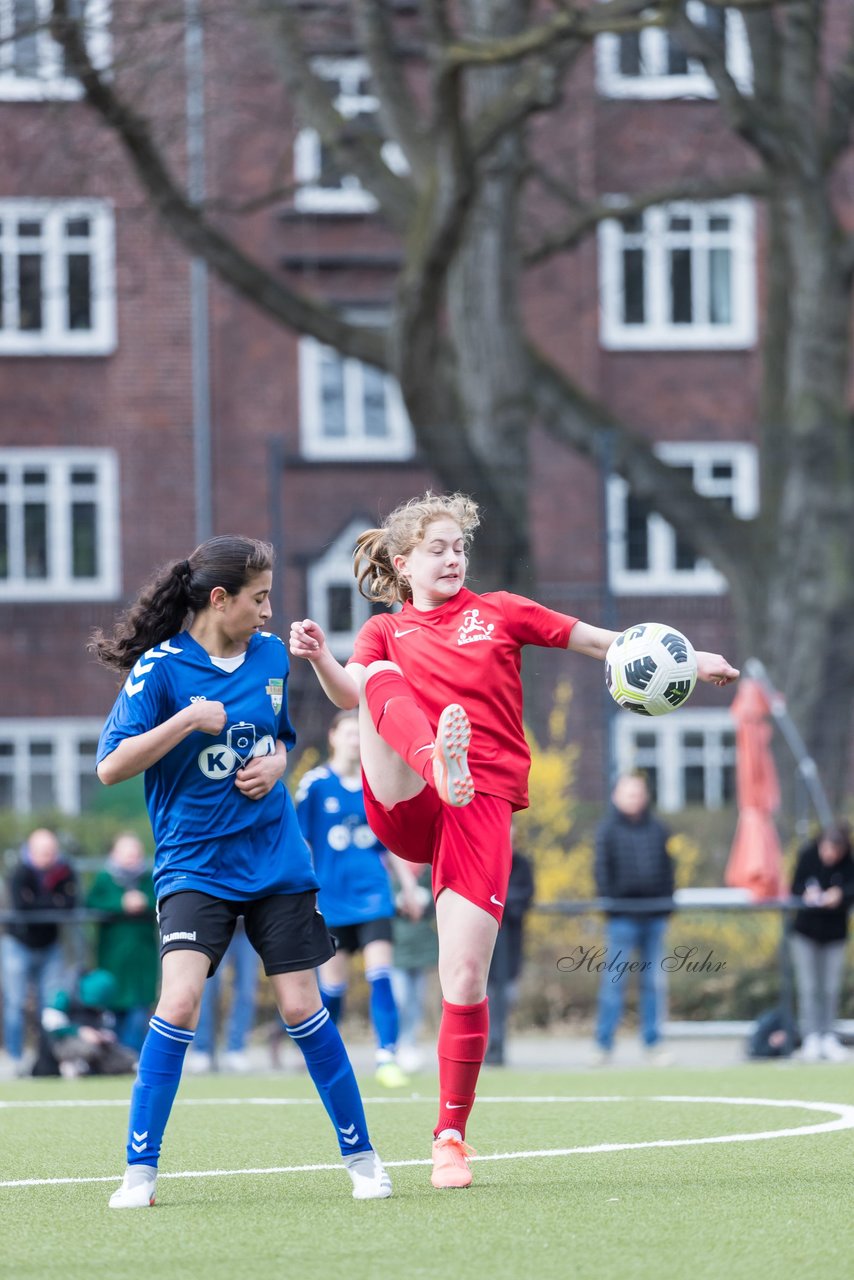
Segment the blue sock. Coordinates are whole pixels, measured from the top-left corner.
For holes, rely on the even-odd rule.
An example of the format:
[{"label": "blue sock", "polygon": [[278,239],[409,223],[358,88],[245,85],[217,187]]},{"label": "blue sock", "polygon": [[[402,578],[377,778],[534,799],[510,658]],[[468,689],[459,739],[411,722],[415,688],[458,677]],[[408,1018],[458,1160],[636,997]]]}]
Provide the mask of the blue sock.
[{"label": "blue sock", "polygon": [[286,1025],[287,1032],[303,1053],[309,1073],[334,1126],[342,1156],[370,1150],[371,1144],[358,1085],[344,1045],[327,1009],[323,1007],[297,1026]]},{"label": "blue sock", "polygon": [[343,1013],[344,1001],[347,990],[347,983],[320,985],[320,993],[324,1006],[328,1009],[333,1023],[337,1025]]},{"label": "blue sock", "polygon": [[174,1026],[156,1015],[150,1019],[149,1030],[140,1053],[137,1077],[132,1091],[127,1150],[127,1163],[157,1166],[163,1134],[180,1081],[185,1054],[194,1037],[193,1031]]},{"label": "blue sock", "polygon": [[366,971],[366,978],[370,987],[370,1013],[379,1048],[392,1051],[396,1048],[399,1031],[398,1013],[391,984],[390,971],[389,967],[380,967]]}]

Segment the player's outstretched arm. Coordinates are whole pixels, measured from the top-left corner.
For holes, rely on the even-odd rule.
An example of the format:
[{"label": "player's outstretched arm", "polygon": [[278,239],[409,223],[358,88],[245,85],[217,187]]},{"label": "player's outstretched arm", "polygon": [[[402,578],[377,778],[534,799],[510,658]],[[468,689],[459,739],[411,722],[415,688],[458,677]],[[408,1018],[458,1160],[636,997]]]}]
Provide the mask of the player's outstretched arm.
[{"label": "player's outstretched arm", "polygon": [[697,650],[696,654],[698,665],[698,679],[721,686],[725,686],[739,678],[740,670],[733,667],[722,655]]},{"label": "player's outstretched arm", "polygon": [[581,653],[604,661],[608,648],[619,633],[602,628],[596,627],[579,620],[575,624],[570,633],[568,647],[570,651]]},{"label": "player's outstretched arm", "polygon": [[329,649],[322,628],[310,618],[291,624],[289,645],[292,656],[305,659],[310,662],[325,693],[338,708],[349,710],[359,705],[359,687],[352,675],[334,656]]}]

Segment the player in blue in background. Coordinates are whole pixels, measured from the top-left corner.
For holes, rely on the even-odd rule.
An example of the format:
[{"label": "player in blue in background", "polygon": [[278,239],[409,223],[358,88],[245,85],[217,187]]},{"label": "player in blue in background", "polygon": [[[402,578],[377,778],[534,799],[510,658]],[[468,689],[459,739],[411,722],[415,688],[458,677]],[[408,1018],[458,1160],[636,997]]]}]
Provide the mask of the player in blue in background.
[{"label": "player in blue in background", "polygon": [[116,1209],[153,1205],[162,1138],[197,1021],[204,983],[221,961],[240,915],[269,976],[286,1029],[299,1047],[332,1123],[358,1200],[390,1196],[391,1182],[370,1142],[357,1083],[339,1033],[320,998],[315,970],[335,952],[325,922],[316,908],[317,879],[283,777],[295,735],[287,714],[288,659],[282,640],[263,631],[271,616],[272,547],[249,539],[226,535],[202,543],[189,558],[163,568],[107,637],[97,631],[91,645],[100,662],[128,676],[101,735],[96,763],[99,777],[108,786],[144,772],[146,801],[156,842],[154,876],[161,939],[162,989],[141,1053],[131,1101],[126,1175],[109,1202]]},{"label": "player in blue in background", "polygon": [[[312,850],[314,868],[321,886],[317,903],[337,942],[337,953],[321,967],[319,977],[322,998],[336,1024],[341,1015],[349,977],[349,956],[361,950],[370,992],[370,1015],[377,1042],[377,1082],[391,1088],[406,1085],[407,1078],[395,1060],[398,1035],[398,1014],[391,985],[393,896],[386,863],[390,856],[368,826],[365,813],[360,761],[358,711],[341,711],[332,720],[328,738],[330,753],[327,763],[308,772],[301,780],[297,794],[297,813],[300,826]],[[394,857],[395,869],[405,892],[414,888],[415,875]]]}]

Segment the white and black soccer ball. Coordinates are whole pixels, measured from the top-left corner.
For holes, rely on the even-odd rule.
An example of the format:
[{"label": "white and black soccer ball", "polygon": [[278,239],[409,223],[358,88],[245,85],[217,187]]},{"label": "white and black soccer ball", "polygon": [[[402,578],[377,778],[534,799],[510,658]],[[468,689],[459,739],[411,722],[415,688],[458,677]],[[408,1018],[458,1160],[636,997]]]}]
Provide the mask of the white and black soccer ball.
[{"label": "white and black soccer ball", "polygon": [[605,661],[607,688],[618,705],[641,715],[656,716],[667,714],[684,704],[694,689],[698,670],[696,653],[688,639],[679,630],[660,623],[642,623],[628,628],[613,641],[608,650]]}]

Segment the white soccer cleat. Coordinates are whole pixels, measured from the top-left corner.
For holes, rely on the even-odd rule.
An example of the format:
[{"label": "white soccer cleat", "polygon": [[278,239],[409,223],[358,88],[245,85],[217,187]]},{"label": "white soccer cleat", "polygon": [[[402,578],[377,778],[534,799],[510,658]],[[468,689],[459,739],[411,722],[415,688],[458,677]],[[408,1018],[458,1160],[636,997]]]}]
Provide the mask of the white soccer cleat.
[{"label": "white soccer cleat", "polygon": [[155,1193],[157,1170],[154,1166],[134,1165],[127,1168],[121,1186],[110,1196],[109,1207],[119,1209],[132,1209],[152,1206],[155,1202]]},{"label": "white soccer cleat", "polygon": [[353,1198],[359,1200],[387,1198],[392,1195],[392,1186],[389,1176],[376,1152],[371,1150],[346,1157],[345,1164],[353,1185]]},{"label": "white soccer cleat", "polygon": [[433,752],[433,773],[435,789],[443,802],[453,807],[462,807],[470,803],[475,794],[474,783],[468,768],[467,752],[471,739],[471,726],[465,710],[459,704],[448,704],[440,715]]},{"label": "white soccer cleat", "polygon": [[848,1052],[833,1033],[828,1033],[821,1036],[821,1057],[827,1061],[836,1062],[842,1062],[848,1059]]}]

